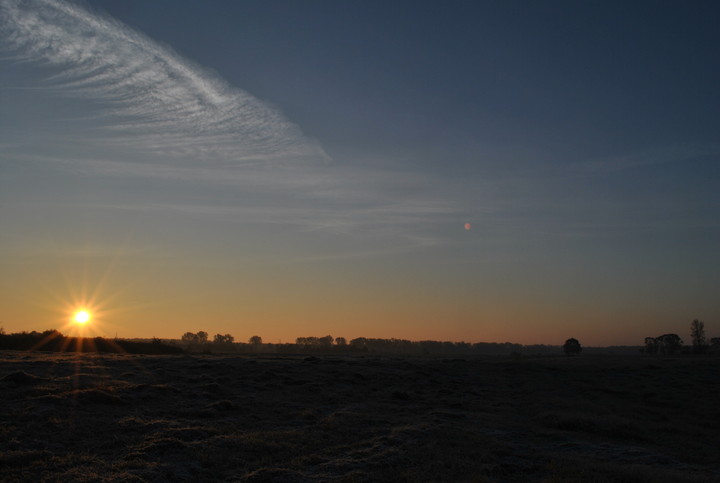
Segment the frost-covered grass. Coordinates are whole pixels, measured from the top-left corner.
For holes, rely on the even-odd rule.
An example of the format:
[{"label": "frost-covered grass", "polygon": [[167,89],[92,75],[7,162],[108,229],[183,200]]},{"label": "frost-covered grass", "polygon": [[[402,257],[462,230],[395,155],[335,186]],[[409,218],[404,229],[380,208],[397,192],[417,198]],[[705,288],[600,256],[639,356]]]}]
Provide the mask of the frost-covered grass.
[{"label": "frost-covered grass", "polygon": [[3,480],[42,481],[182,481],[717,481],[720,477],[719,357],[596,356],[449,360],[416,358],[264,356],[150,356],[0,352],[0,472]]}]

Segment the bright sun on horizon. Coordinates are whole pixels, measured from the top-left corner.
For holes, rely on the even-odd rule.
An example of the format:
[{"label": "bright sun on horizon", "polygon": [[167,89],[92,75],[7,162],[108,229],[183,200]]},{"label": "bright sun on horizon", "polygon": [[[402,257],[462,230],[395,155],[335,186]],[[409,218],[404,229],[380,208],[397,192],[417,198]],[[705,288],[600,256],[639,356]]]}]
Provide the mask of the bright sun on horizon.
[{"label": "bright sun on horizon", "polygon": [[83,324],[87,323],[90,319],[90,314],[88,311],[84,310],[80,310],[75,313],[73,319],[76,323]]}]

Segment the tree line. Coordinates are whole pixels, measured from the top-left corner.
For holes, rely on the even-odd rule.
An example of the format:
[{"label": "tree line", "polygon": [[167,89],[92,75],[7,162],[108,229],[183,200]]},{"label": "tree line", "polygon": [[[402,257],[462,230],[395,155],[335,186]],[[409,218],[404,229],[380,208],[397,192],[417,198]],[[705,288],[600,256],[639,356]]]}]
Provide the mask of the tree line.
[{"label": "tree line", "polygon": [[476,343],[424,340],[420,341],[392,338],[388,339],[359,337],[349,340],[345,337],[321,336],[297,337],[294,343],[264,343],[262,337],[255,335],[249,338],[247,342],[236,342],[231,334],[217,334],[211,339],[206,332],[200,331],[196,333],[187,332],[182,335],[179,341],[180,346],[191,351],[220,352],[250,352],[301,353],[315,352],[320,353],[386,353],[416,355],[441,354],[449,355],[496,354],[507,354],[521,351],[530,347],[539,352],[545,352],[551,350],[557,351],[557,347],[543,345],[529,346],[509,342],[499,343],[480,342]]},{"label": "tree line", "polygon": [[[196,332],[198,333],[187,332],[181,336],[181,341],[188,344],[199,345],[203,345],[208,343],[208,333],[203,331]],[[212,344],[233,344],[235,340],[231,334],[216,334],[213,339]]]},{"label": "tree line", "polygon": [[[654,337],[645,337],[643,352],[650,354],[666,354],[670,355],[686,351],[683,349],[683,341],[680,336],[674,333],[669,333]],[[711,350],[714,352],[720,352],[720,337],[715,337],[708,340],[705,334],[705,323],[695,318],[690,325],[690,332],[692,343],[691,352],[695,354],[703,354]]]},{"label": "tree line", "polygon": [[[196,333],[186,332],[180,339],[181,346],[190,351],[221,352],[241,352],[304,353],[311,352],[334,353],[380,353],[414,355],[484,355],[557,354],[559,349],[567,355],[579,355],[583,349],[577,338],[568,338],[562,346],[538,344],[534,345],[525,345],[514,343],[479,342],[475,343],[425,340],[419,341],[392,338],[388,339],[359,337],[348,341],[344,336],[335,338],[330,335],[319,337],[315,336],[299,337],[292,343],[263,343],[262,337],[255,335],[249,338],[247,343],[237,342],[231,334],[216,334],[211,341],[207,332],[201,331]],[[657,337],[646,337],[641,351],[650,354],[673,354],[691,351],[683,349],[683,340],[676,334],[664,334]],[[704,322],[696,319],[691,322],[692,353],[701,354],[711,351],[720,353],[720,338],[706,339]]]},{"label": "tree line", "polygon": [[412,355],[434,355],[457,356],[486,355],[505,355],[525,353],[536,354],[558,354],[559,346],[539,344],[535,345],[525,345],[507,342],[479,342],[475,343],[426,340],[416,341],[394,338],[371,338],[361,337],[350,339],[328,335],[320,337],[316,336],[297,337],[294,342],[280,343],[265,343],[259,335],[253,335],[245,342],[237,342],[231,334],[216,334],[212,339],[206,331],[200,331],[196,333],[188,332],[184,333],[176,344],[186,350],[194,352],[241,353],[272,353],[295,354],[314,353],[361,354],[366,353]]},{"label": "tree line", "polygon": [[158,339],[154,339],[147,341],[142,341],[119,339],[109,339],[101,337],[69,337],[54,329],[39,332],[35,331],[6,334],[4,330],[0,327],[0,350],[31,350],[55,352],[112,353],[148,354],[152,355],[167,354],[178,354],[183,352],[182,348],[164,343]]}]

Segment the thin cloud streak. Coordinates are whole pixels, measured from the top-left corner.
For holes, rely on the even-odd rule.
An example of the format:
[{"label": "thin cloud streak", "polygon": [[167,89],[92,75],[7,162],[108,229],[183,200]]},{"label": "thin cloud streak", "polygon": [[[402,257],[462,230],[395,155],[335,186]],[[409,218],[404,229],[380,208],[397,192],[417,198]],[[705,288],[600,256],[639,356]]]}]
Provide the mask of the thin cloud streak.
[{"label": "thin cloud streak", "polygon": [[[341,235],[352,234],[354,239],[381,239],[385,238],[410,240],[411,245],[423,246],[436,245],[442,240],[438,237],[429,235],[422,230],[426,224],[435,222],[437,216],[454,216],[451,207],[442,208],[419,199],[409,199],[393,207],[351,208],[339,209],[335,207],[320,208],[309,210],[302,206],[289,206],[279,203],[251,204],[173,203],[151,202],[129,202],[106,205],[98,204],[92,207],[97,209],[116,210],[149,213],[176,214],[205,219],[209,217],[224,224],[233,223],[285,226],[302,231],[319,231]],[[406,242],[399,245],[406,246]]]},{"label": "thin cloud streak", "polygon": [[229,86],[222,80],[146,37],[112,20],[89,12],[75,5],[48,0],[8,1],[0,6],[0,32],[5,39],[5,49],[16,54],[18,59],[59,67],[63,71],[49,80],[51,86],[61,92],[102,102],[109,115],[107,143],[113,138],[120,145],[131,136],[133,144],[158,153],[193,155],[205,159],[220,158],[227,161],[278,160],[301,158],[328,160],[319,144],[304,137],[298,128],[278,113],[246,92]]},{"label": "thin cloud streak", "polygon": [[710,156],[717,156],[720,152],[720,146],[706,145],[708,146],[670,146],[627,153],[617,156],[580,162],[572,168],[572,172],[585,175],[610,174],[630,169],[649,167],[660,164],[688,162]]},{"label": "thin cloud streak", "polygon": [[[350,234],[361,232],[370,237],[381,235],[392,237],[393,231],[407,239],[410,225],[415,231],[440,220],[461,221],[454,202],[426,194],[428,182],[426,177],[412,172],[364,169],[360,171],[337,164],[329,166],[274,166],[268,171],[261,166],[225,167],[200,165],[193,167],[154,163],[122,162],[109,159],[67,159],[63,157],[40,155],[31,156],[15,155],[20,161],[41,163],[83,176],[96,176],[106,178],[153,178],[165,181],[171,180],[181,187],[187,185],[215,190],[222,188],[235,194],[232,203],[193,203],[183,198],[170,203],[155,203],[145,198],[137,204],[121,200],[113,207],[138,211],[154,211],[209,216],[228,222],[245,222],[294,226],[302,230]],[[112,205],[102,204],[103,209],[112,209]],[[452,190],[448,185],[443,191]]]}]

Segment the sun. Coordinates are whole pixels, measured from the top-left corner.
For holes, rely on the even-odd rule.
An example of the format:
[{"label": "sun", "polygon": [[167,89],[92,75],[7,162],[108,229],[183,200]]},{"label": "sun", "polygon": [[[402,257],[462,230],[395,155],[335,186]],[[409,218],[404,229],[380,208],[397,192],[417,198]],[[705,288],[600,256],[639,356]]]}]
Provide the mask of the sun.
[{"label": "sun", "polygon": [[88,311],[84,310],[79,310],[74,314],[73,319],[76,323],[80,324],[84,324],[88,322],[90,319],[90,314]]}]

